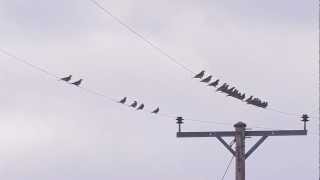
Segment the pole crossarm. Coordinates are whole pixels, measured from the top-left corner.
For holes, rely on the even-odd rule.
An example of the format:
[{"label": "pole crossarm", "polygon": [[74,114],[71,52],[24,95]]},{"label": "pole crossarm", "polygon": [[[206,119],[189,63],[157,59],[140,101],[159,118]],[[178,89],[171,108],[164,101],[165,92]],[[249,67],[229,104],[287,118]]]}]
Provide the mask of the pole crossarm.
[{"label": "pole crossarm", "polygon": [[259,139],[255,145],[245,154],[245,159],[247,159],[260,145],[266,140],[268,136],[263,136],[263,137]]},{"label": "pole crossarm", "polygon": [[216,136],[216,137],[229,151],[234,155],[232,156],[236,156],[236,152],[233,150],[231,146],[226,143],[223,139],[224,138],[219,137],[221,136]]},{"label": "pole crossarm", "polygon": [[[303,135],[307,135],[307,130],[275,130],[273,131],[245,131],[245,136],[290,136]],[[235,137],[236,134],[235,131],[215,131],[210,132],[178,132],[177,135],[178,138],[199,137]]]},{"label": "pole crossarm", "polygon": [[307,130],[277,130],[273,131],[246,131],[245,134],[247,136],[292,136],[303,135],[307,135]]},{"label": "pole crossarm", "polygon": [[233,137],[235,136],[235,132],[233,131],[217,131],[215,132],[178,132],[177,135],[178,138],[182,138],[195,137],[219,137],[217,136],[222,137]]}]

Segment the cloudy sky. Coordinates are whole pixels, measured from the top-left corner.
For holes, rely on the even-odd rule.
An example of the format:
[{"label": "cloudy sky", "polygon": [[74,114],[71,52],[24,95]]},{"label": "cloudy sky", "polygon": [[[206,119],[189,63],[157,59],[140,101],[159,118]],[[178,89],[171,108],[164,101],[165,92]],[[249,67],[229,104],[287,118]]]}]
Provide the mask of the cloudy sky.
[{"label": "cloudy sky", "polygon": [[[214,138],[194,139],[177,139],[175,135],[177,130],[174,118],[152,115],[147,112],[159,105],[163,114],[210,122],[186,121],[183,127],[183,131],[233,130],[233,124],[241,120],[254,130],[269,129],[301,129],[300,115],[307,112],[312,117],[308,127],[310,135],[298,137],[270,137],[247,161],[247,179],[288,179],[297,180],[318,178],[318,160],[317,81],[318,67],[317,2],[309,0],[273,0],[265,1],[243,0],[239,1],[197,0],[98,0],[103,6],[184,65],[196,72],[204,70],[218,78],[237,87],[242,91],[269,101],[270,110],[263,110],[226,97],[194,79],[190,73],[169,60],[100,10],[88,0],[54,0],[0,0],[0,48],[13,54],[58,76],[73,75],[75,80],[84,78],[83,87],[102,93],[106,96],[117,99],[128,96],[130,101],[137,100],[146,104],[147,111],[139,112],[61,82],[6,55],[0,54],[0,80],[2,87],[0,91],[0,178],[8,180],[103,180],[151,179],[158,180],[182,178],[186,180],[198,179],[202,180],[221,179],[231,154]],[[234,179],[234,163],[225,179]],[[253,138],[247,140],[247,149],[257,140]]]}]

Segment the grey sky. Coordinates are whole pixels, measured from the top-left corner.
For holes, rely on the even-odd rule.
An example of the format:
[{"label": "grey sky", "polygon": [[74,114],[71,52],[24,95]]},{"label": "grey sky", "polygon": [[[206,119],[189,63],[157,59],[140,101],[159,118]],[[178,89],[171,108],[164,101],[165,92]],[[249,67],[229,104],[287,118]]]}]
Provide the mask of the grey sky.
[{"label": "grey sky", "polygon": [[[126,107],[109,102],[52,79],[3,55],[0,55],[1,108],[0,119],[0,178],[8,180],[28,180],[113,179],[117,180],[134,179],[153,179],[158,180],[183,178],[187,180],[197,179],[206,180],[220,178],[231,155],[214,139],[176,139],[175,135],[177,128],[174,120],[133,111]],[[187,122],[182,129],[190,131],[221,130],[232,130],[232,124],[242,120],[252,127],[257,126],[278,129],[303,128],[299,118],[254,108],[217,93],[191,78],[190,74],[169,61],[103,13],[87,0],[80,1],[16,0],[0,0],[0,47],[32,62],[54,73],[63,75],[71,73],[77,78],[84,78],[83,86],[96,90],[114,98],[128,96],[144,102],[149,110],[159,105],[162,112],[203,120],[230,123],[230,126]],[[307,113],[316,117],[317,103],[317,5],[317,1],[280,0],[259,1],[247,0],[201,1],[117,0],[99,0],[104,6],[173,56],[195,71],[205,70],[225,82],[233,84],[245,92],[270,101],[270,108],[298,114]],[[313,118],[309,125],[310,135],[306,137],[269,138],[247,162],[247,179],[317,179],[317,120]],[[234,165],[225,180],[234,179]],[[248,139],[248,147],[256,140]]]}]

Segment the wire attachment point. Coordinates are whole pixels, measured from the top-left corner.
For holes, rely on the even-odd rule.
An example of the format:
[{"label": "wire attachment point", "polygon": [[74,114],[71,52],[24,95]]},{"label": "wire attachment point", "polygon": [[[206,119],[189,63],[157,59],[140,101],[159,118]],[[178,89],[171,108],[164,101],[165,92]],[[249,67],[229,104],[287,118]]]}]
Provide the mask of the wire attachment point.
[{"label": "wire attachment point", "polygon": [[184,122],[182,121],[184,120],[183,117],[177,117],[176,121],[177,120],[176,124],[177,123],[179,127],[179,132],[181,132],[181,126]]},{"label": "wire attachment point", "polygon": [[300,121],[304,122],[304,130],[308,130],[306,128],[306,124],[309,120],[310,122],[309,117],[307,114],[303,114],[302,116],[302,120]]}]

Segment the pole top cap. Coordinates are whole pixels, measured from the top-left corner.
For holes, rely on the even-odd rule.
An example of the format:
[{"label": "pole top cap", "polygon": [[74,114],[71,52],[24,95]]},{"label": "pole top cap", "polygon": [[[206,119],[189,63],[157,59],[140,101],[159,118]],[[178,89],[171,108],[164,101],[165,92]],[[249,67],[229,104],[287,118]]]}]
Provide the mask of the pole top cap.
[{"label": "pole top cap", "polygon": [[237,123],[233,126],[236,128],[245,128],[246,126],[246,124],[240,121],[240,122]]}]

